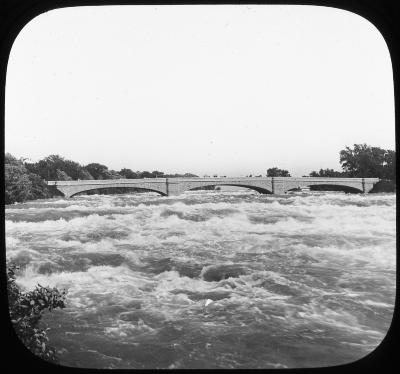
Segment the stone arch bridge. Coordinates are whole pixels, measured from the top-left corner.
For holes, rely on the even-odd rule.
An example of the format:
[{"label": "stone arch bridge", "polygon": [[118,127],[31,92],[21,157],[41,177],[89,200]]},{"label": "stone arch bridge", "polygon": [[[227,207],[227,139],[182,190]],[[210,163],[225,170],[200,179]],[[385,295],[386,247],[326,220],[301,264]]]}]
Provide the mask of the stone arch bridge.
[{"label": "stone arch bridge", "polygon": [[334,189],[344,190],[348,192],[363,193],[368,193],[379,180],[378,178],[336,178],[314,177],[304,177],[300,178],[292,177],[235,177],[201,178],[156,178],[134,179],[89,180],[65,181],[48,181],[47,184],[56,188],[67,198],[84,191],[107,188],[136,188],[156,192],[165,196],[169,196],[178,195],[186,191],[209,186],[232,186],[243,187],[267,194],[283,194],[292,189],[314,186],[330,186]]}]

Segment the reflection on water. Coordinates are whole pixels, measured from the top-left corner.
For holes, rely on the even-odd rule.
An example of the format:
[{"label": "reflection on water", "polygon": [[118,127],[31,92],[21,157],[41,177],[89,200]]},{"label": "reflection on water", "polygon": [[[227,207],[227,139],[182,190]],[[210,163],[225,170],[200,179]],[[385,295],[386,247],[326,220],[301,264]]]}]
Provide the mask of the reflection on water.
[{"label": "reflection on water", "polygon": [[49,335],[52,344],[57,347],[60,363],[69,366],[107,368],[274,368],[336,365],[357,360],[373,350],[385,336],[392,318],[395,290],[395,194],[351,195],[340,193],[301,193],[278,197],[250,192],[205,192],[197,191],[174,197],[162,197],[155,194],[78,196],[70,200],[52,199],[6,206],[6,255],[21,267],[18,282],[24,289],[33,289],[37,283],[68,289],[67,308],[47,315],[44,319],[50,328]]}]

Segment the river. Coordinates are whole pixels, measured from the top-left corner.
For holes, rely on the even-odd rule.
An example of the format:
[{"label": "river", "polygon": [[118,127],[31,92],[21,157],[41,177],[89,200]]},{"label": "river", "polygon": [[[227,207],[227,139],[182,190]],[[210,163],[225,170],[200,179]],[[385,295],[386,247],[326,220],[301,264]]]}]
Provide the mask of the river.
[{"label": "river", "polygon": [[346,194],[338,192],[302,192],[280,196],[264,195],[251,191],[195,191],[176,197],[163,197],[154,193],[78,196],[68,200],[56,198],[6,206],[6,256],[20,266],[16,280],[22,289],[31,290],[38,284],[68,290],[66,308],[45,314],[43,321],[49,328],[50,344],[56,347],[61,364],[66,366],[101,368],[279,368],[327,366],[352,362],[365,356],[382,341],[391,323],[395,293],[396,253],[395,194]]}]

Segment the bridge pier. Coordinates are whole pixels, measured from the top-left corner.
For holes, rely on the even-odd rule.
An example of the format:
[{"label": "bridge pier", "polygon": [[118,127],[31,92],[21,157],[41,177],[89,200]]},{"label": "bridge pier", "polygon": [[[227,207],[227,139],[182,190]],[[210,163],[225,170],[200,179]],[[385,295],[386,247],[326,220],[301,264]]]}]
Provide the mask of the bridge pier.
[{"label": "bridge pier", "polygon": [[180,183],[176,181],[172,181],[168,178],[166,178],[166,192],[167,196],[176,196],[180,194],[182,192],[180,187]]},{"label": "bridge pier", "polygon": [[271,180],[272,186],[272,194],[284,194],[285,192],[285,184],[284,179],[281,179],[281,177],[272,177],[272,182]]}]

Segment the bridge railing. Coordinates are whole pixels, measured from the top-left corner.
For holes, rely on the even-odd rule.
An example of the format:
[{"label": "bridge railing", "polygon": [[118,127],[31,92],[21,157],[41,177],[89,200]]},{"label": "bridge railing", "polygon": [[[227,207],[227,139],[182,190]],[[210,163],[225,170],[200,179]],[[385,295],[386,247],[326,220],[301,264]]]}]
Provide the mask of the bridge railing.
[{"label": "bridge railing", "polygon": [[274,177],[274,180],[278,180],[297,181],[323,181],[325,180],[335,182],[353,181],[358,182],[363,180],[366,181],[373,182],[377,182],[381,179],[377,178],[373,178],[351,177],[309,177],[305,176],[307,177]]},{"label": "bridge railing", "polygon": [[144,179],[116,179],[94,180],[80,180],[58,181],[46,181],[47,185],[59,185],[57,186],[66,185],[83,185],[81,184],[90,185],[112,184],[141,183],[147,182],[158,183],[166,183],[166,178],[146,178]]}]

